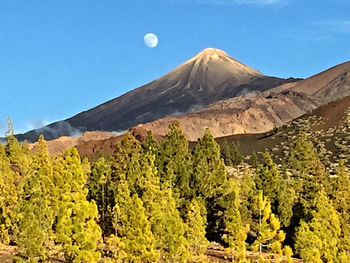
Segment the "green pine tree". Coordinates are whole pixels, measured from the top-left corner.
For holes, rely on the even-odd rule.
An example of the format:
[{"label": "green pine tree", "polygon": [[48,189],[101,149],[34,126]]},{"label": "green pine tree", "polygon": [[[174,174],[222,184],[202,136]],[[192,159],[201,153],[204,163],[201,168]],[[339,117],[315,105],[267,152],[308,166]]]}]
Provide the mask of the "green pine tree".
[{"label": "green pine tree", "polygon": [[147,135],[146,140],[142,142],[142,148],[144,152],[151,152],[149,153],[156,155],[154,156],[158,156],[160,150],[160,146],[158,142],[153,136],[151,131],[147,131]]},{"label": "green pine tree", "polygon": [[154,155],[148,153],[143,157],[142,166],[142,170],[144,186],[143,190],[142,199],[146,212],[147,217],[150,223],[152,232],[154,236],[156,249],[160,252],[161,261],[168,262],[173,262],[184,261],[189,257],[188,242],[185,237],[186,226],[182,220],[179,212],[176,207],[176,203],[171,188],[162,189],[160,181],[154,161],[155,161]]},{"label": "green pine tree", "polygon": [[100,157],[97,161],[93,163],[90,176],[88,178],[89,191],[88,198],[90,200],[94,200],[97,205],[99,213],[99,217],[98,221],[103,233],[103,236],[106,237],[110,235],[114,232],[113,223],[113,217],[112,212],[114,205],[115,197],[115,193],[114,188],[111,183],[111,175],[112,171],[110,162],[107,161],[104,157]]},{"label": "green pine tree", "polygon": [[140,176],[140,164],[141,144],[130,132],[126,132],[123,136],[121,141],[115,145],[115,149],[113,154],[112,163],[111,170],[112,168],[111,177],[111,182],[117,185],[121,175],[125,175],[127,181],[129,186],[132,193],[138,193],[139,189],[143,185],[139,182]]},{"label": "green pine tree", "polygon": [[230,193],[231,192],[227,183],[226,168],[223,160],[220,155],[220,150],[219,146],[215,141],[213,137],[210,133],[209,129],[206,129],[204,136],[199,140],[194,150],[193,164],[194,170],[193,174],[192,187],[195,191],[195,195],[204,200],[207,213],[207,238],[210,240],[220,240],[222,236],[222,232],[224,225],[222,214],[230,204],[233,197]]},{"label": "green pine tree", "polygon": [[314,148],[312,142],[308,140],[306,133],[301,133],[294,145],[290,155],[289,162],[291,168],[296,171],[296,174],[299,179],[299,183],[295,185],[296,190],[301,194],[302,202],[303,200],[306,207],[310,200],[313,200],[316,194],[322,187],[329,190],[330,185],[329,178],[325,172],[325,168],[319,157],[317,152]]},{"label": "green pine tree", "polygon": [[324,166],[320,164],[320,161],[317,153],[313,146],[312,142],[308,139],[307,134],[303,132],[299,136],[293,147],[291,152],[290,159],[291,166],[296,170],[301,172],[301,176],[306,177],[310,175],[319,175],[324,173]]},{"label": "green pine tree", "polygon": [[301,133],[294,145],[291,151],[289,162],[289,169],[292,174],[293,180],[291,183],[291,188],[295,189],[296,201],[293,207],[293,215],[291,219],[291,228],[295,228],[299,225],[301,220],[308,221],[311,219],[312,204],[318,192],[325,188],[328,193],[330,190],[330,179],[328,175],[325,171],[325,168],[319,157],[317,152],[313,147],[312,142],[308,140],[306,133]]},{"label": "green pine tree", "polygon": [[259,160],[256,152],[254,150],[250,157],[250,162],[253,168],[257,168],[258,164],[259,164]]},{"label": "green pine tree", "polygon": [[136,194],[130,195],[129,187],[125,179],[121,178],[118,184],[114,210],[115,219],[114,223],[115,231],[115,236],[117,240],[115,244],[120,247],[116,250],[120,252],[114,257],[122,262],[157,262],[159,255],[155,250],[155,241],[147,218],[145,212],[142,201]]},{"label": "green pine tree", "polygon": [[293,214],[293,205],[296,199],[296,195],[294,189],[282,175],[268,152],[265,152],[263,156],[263,163],[258,165],[256,169],[256,174],[255,181],[257,189],[263,191],[265,196],[269,198],[271,205],[273,213],[277,215],[284,226],[288,226],[291,218]]},{"label": "green pine tree", "polygon": [[238,147],[233,141],[229,144],[225,138],[221,147],[221,156],[224,160],[225,164],[228,166],[234,166],[242,163],[243,159],[243,157],[239,151],[238,152]]},{"label": "green pine tree", "polygon": [[198,195],[204,196],[206,198],[211,198],[217,196],[222,190],[222,188],[227,184],[226,170],[224,162],[220,155],[220,150],[219,146],[215,141],[213,137],[210,133],[209,129],[206,129],[204,136],[200,139],[199,139],[194,151],[194,179],[193,186],[196,190]]},{"label": "green pine tree", "polygon": [[182,216],[185,216],[185,208],[188,200],[192,194],[190,186],[190,182],[192,171],[192,165],[191,154],[188,148],[188,142],[183,133],[178,122],[174,122],[169,127],[169,131],[162,143],[159,155],[157,159],[157,165],[159,172],[161,183],[169,186],[175,197],[177,202],[177,205],[180,209]]},{"label": "green pine tree", "polygon": [[306,262],[338,262],[339,254],[339,244],[341,232],[339,216],[337,212],[332,205],[332,203],[327,196],[323,189],[316,196],[313,204],[315,208],[311,211],[312,219],[308,222],[302,221],[300,226],[297,231],[295,241],[295,247],[302,259]]}]

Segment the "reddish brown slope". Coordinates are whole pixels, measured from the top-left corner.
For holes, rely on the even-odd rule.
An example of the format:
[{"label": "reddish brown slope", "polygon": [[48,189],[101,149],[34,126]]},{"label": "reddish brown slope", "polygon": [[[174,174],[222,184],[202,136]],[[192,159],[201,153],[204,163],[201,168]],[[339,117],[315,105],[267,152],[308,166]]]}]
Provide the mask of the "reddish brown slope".
[{"label": "reddish brown slope", "polygon": [[[122,138],[121,134],[120,136],[116,136],[100,140],[94,140],[86,141],[77,145],[76,146],[79,152],[82,157],[87,157],[90,159],[94,160],[103,155],[111,155],[114,151],[115,146]],[[130,130],[131,134],[136,137],[139,141],[143,141],[145,140],[147,135],[147,131],[145,129],[139,128],[133,128],[131,129]],[[163,137],[157,134],[153,134],[154,138],[160,142],[163,138]]]},{"label": "reddish brown slope", "polygon": [[[113,152],[116,144],[121,140],[122,136],[112,133],[94,131],[96,132],[85,132],[82,136],[78,137],[68,137],[64,136],[56,139],[47,141],[48,149],[50,154],[56,154],[63,153],[67,149],[73,146],[77,148],[79,152],[82,157],[89,157],[89,159],[95,159],[102,155],[111,155]],[[147,130],[140,128],[134,128],[129,131],[139,140],[142,141],[146,139],[147,135]],[[32,151],[36,151],[37,143],[30,144],[29,146]],[[156,133],[154,136],[156,140],[160,141],[164,138]]]},{"label": "reddish brown slope", "polygon": [[[104,132],[100,132],[94,131],[96,132],[86,132],[82,135],[78,137],[68,137],[64,136],[56,139],[47,141],[48,149],[49,153],[52,154],[56,154],[64,152],[67,149],[74,146],[78,147],[80,145],[87,143],[93,146],[92,142],[98,141],[97,145],[99,145],[101,141],[108,139],[113,140],[119,136],[117,135],[112,133]],[[29,146],[32,151],[35,151],[37,146],[37,142],[35,143],[29,145]]]},{"label": "reddish brown slope", "polygon": [[[294,86],[290,88],[290,90],[320,97],[324,99],[328,99],[328,96],[331,95],[329,99],[334,100],[337,95],[344,97],[343,93],[350,89],[350,62],[346,62],[341,64],[340,64],[318,74],[299,82]],[[340,94],[336,94],[340,92],[337,87],[341,88]],[[327,89],[328,93],[326,91]]]}]

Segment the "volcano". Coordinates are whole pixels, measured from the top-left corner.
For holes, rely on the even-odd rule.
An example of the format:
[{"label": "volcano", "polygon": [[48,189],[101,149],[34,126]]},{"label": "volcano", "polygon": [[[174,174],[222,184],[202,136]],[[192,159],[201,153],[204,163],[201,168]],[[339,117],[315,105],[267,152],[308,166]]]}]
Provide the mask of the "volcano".
[{"label": "volcano", "polygon": [[56,122],[35,130],[16,136],[20,140],[26,139],[30,142],[36,141],[41,133],[48,141],[63,136],[69,136],[87,131],[124,131],[137,124],[150,122],[168,115],[179,115],[191,112],[205,107],[215,102],[239,96],[248,93],[261,92],[288,82],[294,82],[295,79],[284,79],[266,76],[260,72],[234,59],[221,50],[212,48],[207,48],[189,60],[163,76],[145,85],[135,89],[125,94],[65,120]]}]

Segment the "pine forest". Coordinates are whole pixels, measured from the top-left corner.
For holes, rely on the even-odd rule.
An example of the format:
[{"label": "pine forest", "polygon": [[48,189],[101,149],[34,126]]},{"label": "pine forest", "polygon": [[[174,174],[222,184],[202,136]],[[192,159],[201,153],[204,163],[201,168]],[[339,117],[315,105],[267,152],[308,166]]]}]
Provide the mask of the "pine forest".
[{"label": "pine forest", "polygon": [[103,155],[95,159],[81,158],[76,148],[67,149],[64,154],[50,155],[44,137],[40,137],[35,152],[29,150],[27,142],[21,143],[15,138],[11,124],[4,143],[0,145],[0,240],[2,244],[16,247],[14,262],[241,262],[331,262],[350,263],[350,180],[347,160],[333,155],[334,171],[330,172],[324,155],[314,144],[307,133],[302,131],[290,143],[281,160],[275,157],[273,151],[268,150],[243,156],[239,152],[236,144],[226,141],[219,146],[208,129],[195,144],[189,144],[177,123],[172,123],[164,139],[158,143],[149,131],[146,140],[141,142],[128,132],[124,134],[122,140],[116,144],[113,155]]}]

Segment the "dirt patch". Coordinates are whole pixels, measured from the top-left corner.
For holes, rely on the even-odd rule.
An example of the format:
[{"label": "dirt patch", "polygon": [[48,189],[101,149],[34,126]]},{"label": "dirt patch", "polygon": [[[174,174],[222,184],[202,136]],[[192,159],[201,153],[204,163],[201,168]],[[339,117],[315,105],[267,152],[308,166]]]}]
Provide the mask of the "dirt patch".
[{"label": "dirt patch", "polygon": [[13,262],[13,258],[16,252],[16,247],[12,246],[0,245],[0,262],[3,263],[9,263]]}]

